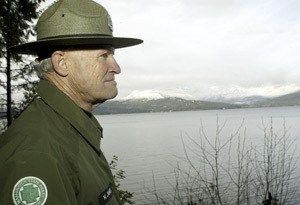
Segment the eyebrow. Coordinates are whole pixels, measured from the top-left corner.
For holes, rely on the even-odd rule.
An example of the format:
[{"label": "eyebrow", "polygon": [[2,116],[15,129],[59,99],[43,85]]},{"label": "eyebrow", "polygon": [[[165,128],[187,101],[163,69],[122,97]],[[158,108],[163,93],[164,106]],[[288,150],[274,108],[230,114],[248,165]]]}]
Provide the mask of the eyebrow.
[{"label": "eyebrow", "polygon": [[114,54],[115,50],[116,49],[112,46],[110,46],[103,49],[106,49],[113,54]]},{"label": "eyebrow", "polygon": [[102,50],[107,50],[108,52],[109,53],[114,54],[115,52],[115,48],[112,46],[105,48],[98,48]]},{"label": "eyebrow", "polygon": [[108,50],[113,54],[115,54],[115,49],[116,48],[112,47]]}]

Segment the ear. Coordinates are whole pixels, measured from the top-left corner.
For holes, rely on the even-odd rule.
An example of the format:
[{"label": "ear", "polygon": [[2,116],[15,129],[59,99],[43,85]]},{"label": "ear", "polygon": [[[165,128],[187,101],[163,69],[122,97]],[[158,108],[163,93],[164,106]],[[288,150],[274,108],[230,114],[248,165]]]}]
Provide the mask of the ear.
[{"label": "ear", "polygon": [[65,53],[62,51],[56,51],[52,54],[51,59],[55,72],[61,76],[64,77],[68,75],[68,70],[67,65],[65,59]]}]

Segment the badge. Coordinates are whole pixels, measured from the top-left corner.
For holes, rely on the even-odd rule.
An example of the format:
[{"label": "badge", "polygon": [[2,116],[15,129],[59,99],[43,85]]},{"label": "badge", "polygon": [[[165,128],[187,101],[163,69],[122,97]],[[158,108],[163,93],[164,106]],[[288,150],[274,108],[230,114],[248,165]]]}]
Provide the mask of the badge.
[{"label": "badge", "polygon": [[109,28],[110,28],[111,32],[113,32],[113,25],[111,17],[108,13],[107,15],[107,19]]},{"label": "badge", "polygon": [[36,177],[30,176],[21,179],[16,183],[13,189],[12,196],[15,205],[44,205],[47,199],[48,195],[47,187],[46,186],[44,182],[40,179]]},{"label": "badge", "polygon": [[99,202],[100,205],[104,205],[105,204],[110,200],[113,195],[113,191],[112,186],[110,183],[109,185],[104,192],[103,192],[98,196]]}]

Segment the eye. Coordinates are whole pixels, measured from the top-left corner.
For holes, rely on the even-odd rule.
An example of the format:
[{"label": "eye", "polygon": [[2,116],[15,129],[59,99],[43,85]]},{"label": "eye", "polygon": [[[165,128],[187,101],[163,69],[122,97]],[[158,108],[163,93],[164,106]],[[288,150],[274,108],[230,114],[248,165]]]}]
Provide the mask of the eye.
[{"label": "eye", "polygon": [[107,54],[109,53],[104,53],[100,55],[100,59],[101,58],[107,59],[109,55]]}]

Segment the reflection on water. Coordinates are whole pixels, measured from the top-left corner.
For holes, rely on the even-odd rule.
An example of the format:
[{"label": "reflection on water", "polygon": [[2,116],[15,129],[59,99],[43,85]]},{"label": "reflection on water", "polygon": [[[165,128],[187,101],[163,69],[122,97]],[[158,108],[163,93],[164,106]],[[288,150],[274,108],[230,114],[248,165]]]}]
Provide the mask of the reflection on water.
[{"label": "reflection on water", "polygon": [[[189,138],[197,140],[202,130],[210,139],[216,135],[217,120],[220,126],[224,125],[220,139],[221,141],[232,134],[242,125],[241,132],[242,136],[246,130],[247,143],[258,146],[262,146],[264,134],[263,129],[263,123],[268,126],[272,117],[274,132],[280,135],[283,131],[283,123],[285,122],[288,131],[288,135],[295,138],[295,146],[300,145],[300,107],[283,107],[279,108],[267,108],[245,109],[221,110],[157,113],[133,114],[112,115],[96,116],[104,129],[104,138],[102,141],[102,149],[109,161],[113,155],[119,156],[118,167],[126,171],[126,178],[122,183],[123,187],[128,190],[135,193],[135,201],[139,204],[146,204],[145,194],[149,196],[149,187],[153,187],[153,174],[155,177],[155,183],[158,191],[171,190],[170,182],[174,182],[174,172],[178,162],[184,167],[183,159],[185,158],[183,146],[183,141],[187,144]],[[298,167],[296,172],[300,173],[300,168]],[[296,153],[299,154],[299,149]]]}]

